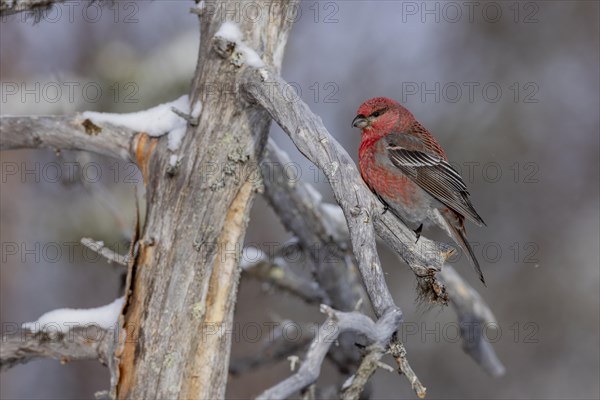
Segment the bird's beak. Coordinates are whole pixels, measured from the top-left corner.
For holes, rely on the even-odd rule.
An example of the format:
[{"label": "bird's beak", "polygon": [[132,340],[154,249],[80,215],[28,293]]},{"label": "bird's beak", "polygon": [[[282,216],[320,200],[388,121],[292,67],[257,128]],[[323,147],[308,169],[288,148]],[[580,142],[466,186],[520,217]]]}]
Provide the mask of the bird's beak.
[{"label": "bird's beak", "polygon": [[370,121],[364,116],[362,115],[358,115],[353,119],[352,124],[352,126],[357,128],[362,129],[370,125]]}]

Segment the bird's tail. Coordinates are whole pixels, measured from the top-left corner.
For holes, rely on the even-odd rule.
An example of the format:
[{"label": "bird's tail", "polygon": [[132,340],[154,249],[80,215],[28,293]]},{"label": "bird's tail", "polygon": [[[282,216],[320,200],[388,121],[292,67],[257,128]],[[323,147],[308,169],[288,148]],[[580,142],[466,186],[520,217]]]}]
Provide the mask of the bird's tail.
[{"label": "bird's tail", "polygon": [[[482,283],[487,287],[481,268],[472,248],[466,237],[466,231],[463,224],[463,219],[461,216],[453,215],[451,216],[446,213],[441,213],[444,221],[444,228],[453,239],[463,250],[467,255]],[[457,216],[459,221],[453,221],[452,219],[456,220]]]}]

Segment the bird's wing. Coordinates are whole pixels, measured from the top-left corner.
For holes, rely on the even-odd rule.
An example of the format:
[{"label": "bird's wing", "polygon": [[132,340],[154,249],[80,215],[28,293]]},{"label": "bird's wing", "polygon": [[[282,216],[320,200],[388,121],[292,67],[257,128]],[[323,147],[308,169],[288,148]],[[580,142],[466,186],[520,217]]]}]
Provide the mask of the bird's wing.
[{"label": "bird's wing", "polygon": [[468,218],[478,225],[485,224],[472,205],[468,197],[469,193],[463,180],[459,173],[440,155],[431,153],[423,146],[419,146],[412,136],[401,133],[392,133],[386,137],[388,156],[391,162],[416,184],[450,209]]}]

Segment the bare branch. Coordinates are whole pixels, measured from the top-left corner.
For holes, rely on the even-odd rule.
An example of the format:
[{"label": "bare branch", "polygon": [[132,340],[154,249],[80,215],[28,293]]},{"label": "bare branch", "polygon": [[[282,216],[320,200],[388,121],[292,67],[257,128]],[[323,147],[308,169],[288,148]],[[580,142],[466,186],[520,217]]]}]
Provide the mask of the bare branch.
[{"label": "bare branch", "polygon": [[129,255],[121,255],[106,247],[102,241],[95,241],[90,238],[82,238],[80,242],[86,247],[94,251],[102,256],[107,259],[109,263],[113,262],[122,266],[127,267],[129,259]]},{"label": "bare branch", "polygon": [[114,340],[114,333],[95,326],[90,328],[78,327],[73,329],[66,333],[48,333],[42,332],[32,333],[25,330],[2,336],[2,346],[0,346],[0,370],[4,371],[16,365],[26,363],[37,358],[52,358],[64,363],[75,360],[99,359],[103,364],[107,364],[112,356],[112,347]]},{"label": "bare branch", "polygon": [[276,399],[285,398],[317,381],[323,361],[329,349],[342,332],[352,331],[366,336],[369,341],[383,346],[388,343],[391,337],[398,328],[402,319],[402,313],[395,309],[389,309],[376,323],[365,315],[355,312],[347,313],[334,310],[322,304],[321,311],[329,316],[327,320],[320,326],[307,354],[305,359],[297,373],[262,393],[257,399]]},{"label": "bare branch", "polygon": [[126,160],[133,160],[133,139],[136,133],[126,128],[109,125],[97,126],[88,119],[84,119],[77,115],[72,116],[0,116],[0,150],[45,148],[58,151],[63,150],[79,150],[88,151],[115,158]]},{"label": "bare branch", "polygon": [[198,125],[199,119],[198,117],[193,117],[193,116],[178,109],[174,107],[171,107],[171,111],[186,121],[192,126],[194,126],[194,127]]},{"label": "bare branch", "polygon": [[473,358],[489,375],[497,377],[504,374],[505,369],[495,353],[492,346],[486,339],[484,335],[484,328],[491,327],[497,327],[498,325],[492,312],[478,293],[469,285],[464,280],[451,265],[445,265],[440,276],[447,288],[450,294],[450,301],[456,311],[461,327],[461,335],[463,343],[463,350]]}]

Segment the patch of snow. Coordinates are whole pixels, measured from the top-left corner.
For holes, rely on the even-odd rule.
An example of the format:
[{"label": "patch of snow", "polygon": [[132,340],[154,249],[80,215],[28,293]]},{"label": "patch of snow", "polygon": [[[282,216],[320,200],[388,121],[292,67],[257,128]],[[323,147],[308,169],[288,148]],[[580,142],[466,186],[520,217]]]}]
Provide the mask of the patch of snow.
[{"label": "patch of snow", "polygon": [[136,131],[145,132],[149,135],[155,137],[163,135],[167,133],[185,121],[170,109],[174,107],[185,113],[189,108],[188,96],[184,95],[174,101],[162,104],[149,109],[137,112],[120,114],[114,113],[104,113],[87,111],[82,114],[83,118],[88,118],[95,124],[109,123],[115,125],[122,126]]},{"label": "patch of snow", "polygon": [[179,126],[173,129],[169,132],[168,139],[168,148],[172,151],[176,151],[180,146],[187,129],[187,125],[182,125],[184,126]]},{"label": "patch of snow", "polygon": [[174,167],[176,166],[178,161],[179,161],[179,156],[176,154],[172,154],[169,159],[169,166]]},{"label": "patch of snow", "polygon": [[196,119],[198,118],[200,114],[202,109],[202,105],[201,101],[197,100],[192,110],[191,114],[192,118]]},{"label": "patch of snow", "polygon": [[72,328],[80,326],[96,325],[104,329],[109,329],[113,328],[117,321],[123,305],[124,297],[120,297],[111,303],[107,305],[95,308],[85,309],[74,309],[66,308],[53,310],[42,315],[37,321],[24,323],[22,325],[22,329],[27,329],[33,332],[48,331],[58,331],[66,333]]},{"label": "patch of snow", "polygon": [[242,40],[243,36],[237,24],[230,21],[226,21],[220,26],[219,30],[215,33],[215,37],[220,37],[228,41],[236,44],[235,51],[239,52],[243,57],[243,61],[248,65],[259,69],[265,65],[260,56],[256,52],[255,50],[245,44]]},{"label": "patch of snow", "polygon": [[243,54],[247,65],[257,68],[264,67],[264,63],[261,57],[251,48],[245,44],[241,42],[238,46],[239,51]]},{"label": "patch of snow", "polygon": [[197,5],[197,9],[201,11],[203,11],[206,7],[206,5],[205,0],[201,0]]},{"label": "patch of snow", "polygon": [[231,42],[235,42],[236,44],[242,40],[242,34],[239,28],[235,23],[230,21],[226,21],[221,25],[219,29],[215,34],[216,37],[220,37],[227,40]]},{"label": "patch of snow", "polygon": [[[187,121],[176,114],[171,110],[174,108],[186,114],[190,114],[190,107],[188,95],[184,95],[174,101],[162,104],[149,109],[137,112],[120,114],[114,113],[106,113],[86,111],[82,113],[82,117],[89,119],[96,125],[107,123],[128,128],[135,131],[144,132],[153,137],[158,137],[168,133],[168,147],[172,152],[178,149],[187,129]],[[201,103],[197,102],[193,111],[199,113],[198,106],[201,111]]]}]

